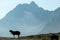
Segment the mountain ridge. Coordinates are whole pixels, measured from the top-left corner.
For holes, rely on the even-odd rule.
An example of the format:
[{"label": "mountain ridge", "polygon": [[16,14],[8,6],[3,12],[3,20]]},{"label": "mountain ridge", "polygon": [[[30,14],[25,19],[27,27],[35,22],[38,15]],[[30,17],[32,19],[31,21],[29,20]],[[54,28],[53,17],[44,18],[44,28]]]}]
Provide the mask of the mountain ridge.
[{"label": "mountain ridge", "polygon": [[[33,35],[33,34],[39,34],[44,32],[49,32],[49,30],[48,29],[49,29],[49,25],[53,26],[52,23],[53,22],[53,24],[55,23],[52,21],[53,20],[53,18],[57,21],[57,24],[58,24],[58,20],[60,19],[58,18],[60,14],[59,11],[60,12],[60,8],[54,11],[48,11],[48,10],[44,10],[44,9],[39,7],[33,2],[29,4],[23,4],[22,5],[20,4],[16,6],[17,7],[12,10],[2,20],[0,20],[0,25],[1,27],[0,27],[0,30],[3,30],[3,31],[1,31],[1,33],[2,35],[0,35],[1,36],[3,35],[4,36],[5,35],[5,36],[8,36],[10,33],[8,33],[8,32],[10,29],[17,30],[21,31],[22,34],[21,35]],[[48,26],[47,28],[48,28],[48,29],[46,29],[46,26]],[[54,30],[56,29],[56,27],[53,27],[53,28],[55,28]],[[59,25],[57,29],[59,28]],[[49,24],[49,25],[46,24]],[[45,29],[43,30],[43,29]],[[55,19],[56,18],[56,19]],[[57,20],[58,19],[58,20]],[[51,22],[51,23],[50,22]],[[56,24],[55,24],[56,25]],[[52,27],[51,27],[52,28]],[[52,30],[51,30],[52,31]],[[7,33],[7,34],[6,33]],[[6,34],[6,35],[5,35]]]}]

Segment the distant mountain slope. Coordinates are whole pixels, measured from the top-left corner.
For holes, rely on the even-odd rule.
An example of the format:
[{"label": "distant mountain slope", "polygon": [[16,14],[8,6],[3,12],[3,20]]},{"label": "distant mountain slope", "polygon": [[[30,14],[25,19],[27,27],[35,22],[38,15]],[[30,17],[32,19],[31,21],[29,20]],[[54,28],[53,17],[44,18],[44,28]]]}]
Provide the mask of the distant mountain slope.
[{"label": "distant mountain slope", "polygon": [[51,13],[54,13],[55,16],[47,23],[41,32],[44,33],[53,33],[60,32],[60,8],[57,9]]},{"label": "distant mountain slope", "polygon": [[[60,25],[60,24],[58,24],[58,21],[60,23],[60,20],[59,20],[60,19],[59,16],[57,17],[57,15],[60,15],[59,11],[60,11],[60,8],[58,8],[57,10],[54,11],[48,11],[48,10],[45,10],[43,8],[38,7],[34,2],[31,2],[30,4],[20,4],[16,6],[17,7],[12,10],[2,20],[0,20],[0,31],[1,33],[0,33],[1,35],[0,36],[8,36],[8,35],[11,36],[9,35],[9,31],[11,28],[12,30],[18,30],[21,31],[21,35],[33,35],[33,34],[39,34],[44,32],[50,32],[49,30],[51,30],[51,33],[52,31],[51,28],[54,28],[54,31],[57,32],[55,31],[56,28],[60,30],[59,28],[60,28],[58,25]],[[56,20],[56,23],[54,23],[55,21],[54,20]],[[51,24],[53,23],[54,25]],[[56,25],[55,27],[53,26]],[[58,25],[56,25],[57,23]],[[57,26],[59,27],[57,28]],[[59,20],[59,21],[58,20]],[[45,28],[44,27],[45,27]],[[51,27],[51,28],[50,28]],[[43,28],[44,28],[44,29]],[[50,28],[50,29],[49,28]],[[42,31],[42,32],[41,32]]]}]

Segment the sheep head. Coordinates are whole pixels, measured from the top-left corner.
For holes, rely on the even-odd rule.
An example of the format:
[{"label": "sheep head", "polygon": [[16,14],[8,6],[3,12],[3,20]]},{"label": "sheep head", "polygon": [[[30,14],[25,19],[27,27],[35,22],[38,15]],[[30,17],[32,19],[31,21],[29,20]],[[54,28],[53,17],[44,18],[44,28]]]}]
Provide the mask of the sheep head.
[{"label": "sheep head", "polygon": [[12,32],[12,30],[8,31],[11,32]]}]

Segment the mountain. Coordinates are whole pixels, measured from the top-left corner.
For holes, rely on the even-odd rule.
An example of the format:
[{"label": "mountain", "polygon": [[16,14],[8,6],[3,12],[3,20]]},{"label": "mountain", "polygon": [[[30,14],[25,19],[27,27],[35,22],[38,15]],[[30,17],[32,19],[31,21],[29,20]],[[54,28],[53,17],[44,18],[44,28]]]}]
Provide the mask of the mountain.
[{"label": "mountain", "polygon": [[53,33],[60,32],[60,8],[58,8],[53,12],[51,13],[54,13],[55,16],[47,23],[41,32],[44,33]]},{"label": "mountain", "polygon": [[[34,34],[39,34],[44,32],[50,32],[50,30],[51,30],[52,33],[52,31],[51,28],[54,29],[55,32],[58,32],[56,30],[56,28],[60,31],[60,29],[59,29],[60,27],[58,25],[60,25],[59,23],[60,23],[59,17],[60,17],[59,15],[60,15],[59,11],[60,11],[60,8],[56,9],[55,11],[48,11],[48,10],[44,10],[43,8],[39,7],[35,4],[35,2],[32,1],[30,4],[18,4],[15,8],[8,13],[7,14],[2,20],[0,20],[0,36],[12,36],[10,34],[9,31],[11,28],[12,30],[19,30],[20,31],[22,36],[26,36],[26,35],[34,35]],[[55,27],[54,25],[56,25]],[[59,27],[57,28],[57,26]],[[54,21],[54,20],[56,20]],[[57,15],[58,15],[58,16]],[[59,23],[58,22],[59,22]],[[57,25],[58,24],[58,25]],[[50,29],[49,29],[50,28]]]}]

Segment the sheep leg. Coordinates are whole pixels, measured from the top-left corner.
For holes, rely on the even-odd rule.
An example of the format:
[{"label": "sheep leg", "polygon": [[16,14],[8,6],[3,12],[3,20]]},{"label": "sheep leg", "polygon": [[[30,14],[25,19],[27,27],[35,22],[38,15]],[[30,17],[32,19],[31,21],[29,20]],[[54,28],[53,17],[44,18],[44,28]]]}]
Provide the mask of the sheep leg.
[{"label": "sheep leg", "polygon": [[15,35],[13,35],[14,37],[15,40]]},{"label": "sheep leg", "polygon": [[19,34],[18,37],[19,39]]}]

